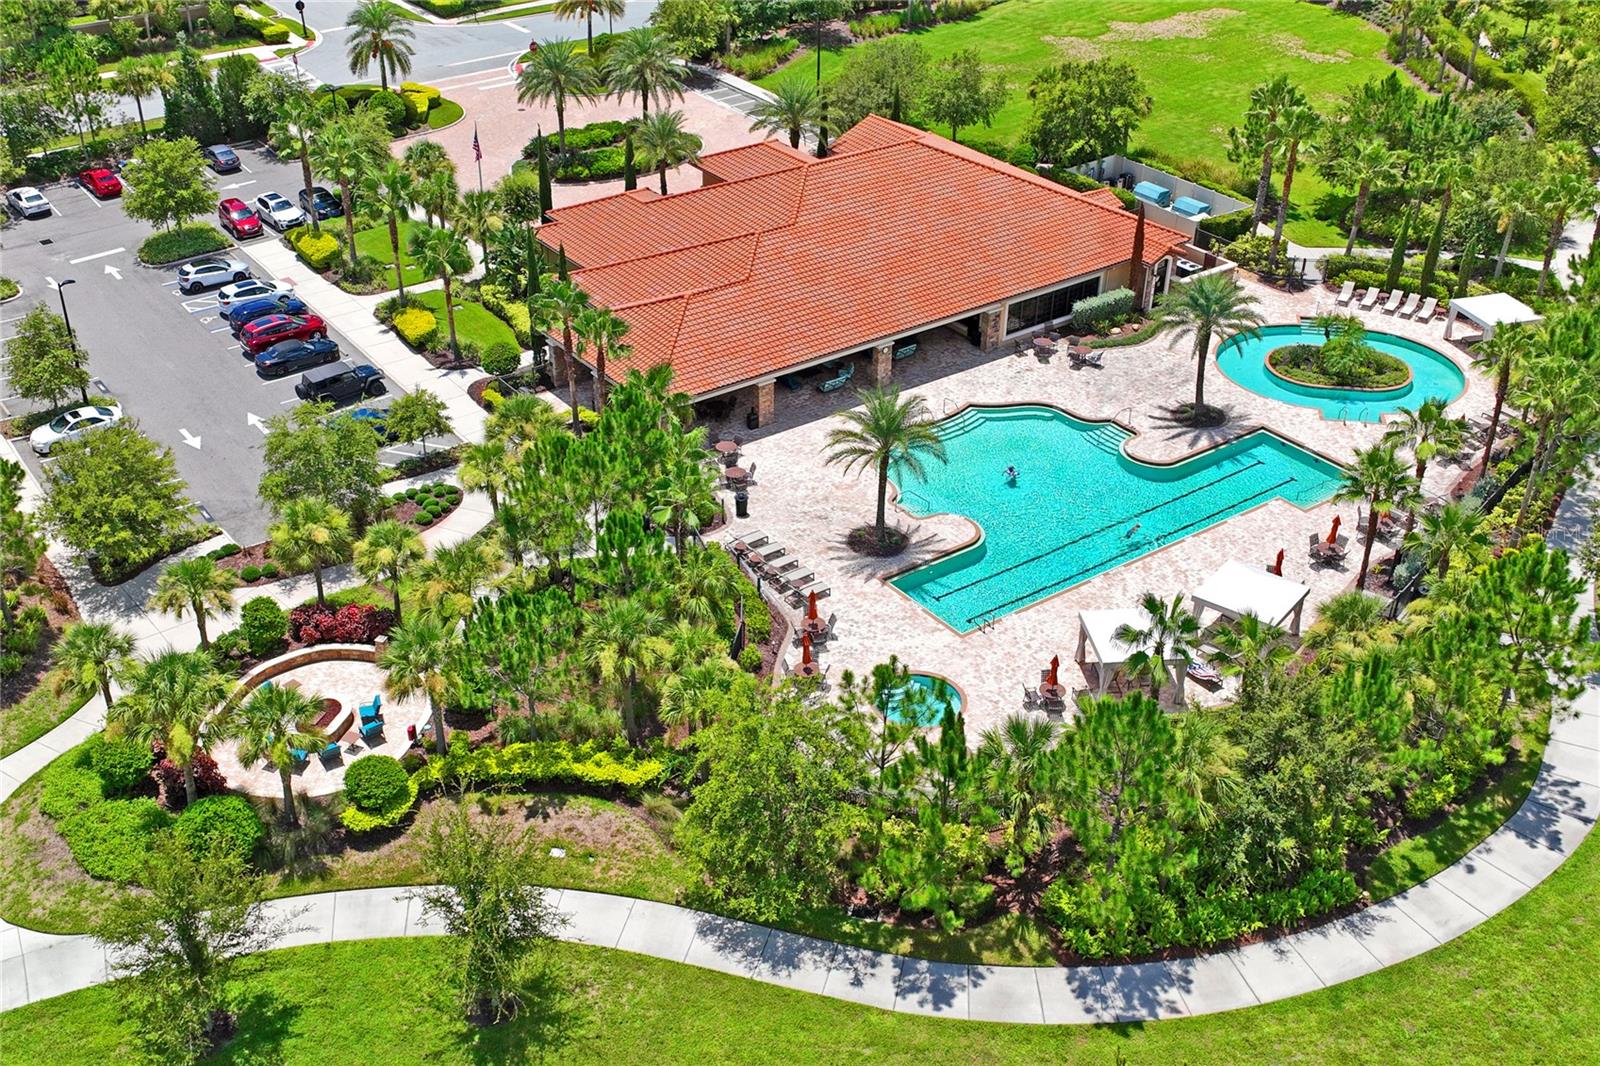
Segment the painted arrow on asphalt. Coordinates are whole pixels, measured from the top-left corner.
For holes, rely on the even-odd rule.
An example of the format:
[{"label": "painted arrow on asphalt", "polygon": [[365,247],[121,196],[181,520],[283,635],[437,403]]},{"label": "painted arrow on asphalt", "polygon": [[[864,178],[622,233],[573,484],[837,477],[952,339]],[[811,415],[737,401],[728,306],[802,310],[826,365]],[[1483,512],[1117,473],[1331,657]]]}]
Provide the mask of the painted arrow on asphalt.
[{"label": "painted arrow on asphalt", "polygon": [[59,286],[55,279],[53,277],[47,276],[45,279],[48,286],[52,290],[58,290]]},{"label": "painted arrow on asphalt", "polygon": [[247,181],[238,182],[220,187],[225,191],[238,189],[256,183],[256,179],[246,180]]},{"label": "painted arrow on asphalt", "polygon": [[180,433],[183,443],[198,450],[201,448],[201,436],[192,435],[186,428],[180,428]]},{"label": "painted arrow on asphalt", "polygon": [[264,420],[254,413],[247,412],[247,424],[252,427],[258,429],[263,435],[267,434],[268,430]]},{"label": "painted arrow on asphalt", "polygon": [[113,276],[115,280],[122,281],[122,275],[119,269],[107,263],[104,268],[104,273]]}]

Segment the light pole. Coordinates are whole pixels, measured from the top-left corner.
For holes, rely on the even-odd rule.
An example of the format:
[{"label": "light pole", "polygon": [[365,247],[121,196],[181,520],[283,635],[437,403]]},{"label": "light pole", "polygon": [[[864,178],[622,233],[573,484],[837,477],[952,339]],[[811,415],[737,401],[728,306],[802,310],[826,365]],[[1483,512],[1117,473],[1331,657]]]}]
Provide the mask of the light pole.
[{"label": "light pole", "polygon": [[294,5],[302,25],[302,35],[303,39],[309,40],[309,31],[306,24],[304,12],[305,12],[305,0],[296,0]]},{"label": "light pole", "polygon": [[[70,323],[70,318],[65,297],[65,288],[70,285],[75,284],[75,279],[68,278],[60,281],[57,286],[62,311],[62,315],[68,334],[75,366],[81,370],[81,361],[75,340],[75,336]],[[80,383],[80,389],[81,403],[88,404],[86,384]]]}]

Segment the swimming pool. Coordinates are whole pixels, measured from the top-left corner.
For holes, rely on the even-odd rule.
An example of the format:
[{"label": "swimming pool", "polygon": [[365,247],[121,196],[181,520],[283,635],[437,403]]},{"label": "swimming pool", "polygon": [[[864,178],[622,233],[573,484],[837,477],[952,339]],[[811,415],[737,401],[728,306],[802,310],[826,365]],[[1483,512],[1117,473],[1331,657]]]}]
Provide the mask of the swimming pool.
[{"label": "swimming pool", "polygon": [[1320,344],[1325,340],[1322,330],[1309,325],[1273,325],[1260,328],[1256,337],[1235,336],[1217,348],[1217,365],[1228,378],[1250,391],[1285,403],[1318,409],[1327,419],[1378,422],[1383,414],[1403,409],[1414,409],[1431,396],[1453,401],[1465,390],[1465,375],[1448,357],[1426,346],[1397,335],[1370,331],[1363,337],[1372,347],[1403,360],[1412,369],[1412,381],[1388,390],[1364,390],[1303,385],[1275,375],[1266,368],[1266,356],[1271,350],[1291,344]]},{"label": "swimming pool", "polygon": [[887,716],[891,721],[902,724],[913,723],[922,727],[936,726],[941,722],[947,702],[956,715],[963,711],[963,700],[960,690],[951,682],[938,676],[913,672],[904,685],[889,692],[887,698]]},{"label": "swimming pool", "polygon": [[[1114,424],[1085,422],[1043,405],[966,409],[940,425],[949,462],[926,462],[923,480],[893,469],[900,505],[918,516],[950,511],[970,517],[984,531],[980,542],[892,579],[892,584],[959,632],[967,632],[1279,496],[1303,508],[1328,499],[1340,482],[1337,466],[1262,430],[1184,462],[1164,467],[1137,463],[1120,452],[1128,433]],[[1012,464],[1020,474],[1013,483],[1003,473]]]}]

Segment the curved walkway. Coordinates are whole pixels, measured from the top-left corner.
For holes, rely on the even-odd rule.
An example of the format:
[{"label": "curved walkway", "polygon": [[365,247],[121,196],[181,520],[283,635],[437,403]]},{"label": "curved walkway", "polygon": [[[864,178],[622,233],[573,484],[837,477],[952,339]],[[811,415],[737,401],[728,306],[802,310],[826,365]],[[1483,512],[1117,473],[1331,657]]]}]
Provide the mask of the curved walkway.
[{"label": "curved walkway", "polygon": [[[566,920],[563,939],[635,952],[895,1011],[996,1022],[1059,1024],[1148,1021],[1245,1008],[1347,981],[1427,951],[1484,922],[1531,890],[1575,852],[1600,815],[1600,679],[1592,679],[1570,714],[1555,723],[1537,781],[1518,812],[1453,866],[1390,900],[1317,927],[1256,944],[1183,960],[1099,966],[1001,967],[934,962],[842,945],[666,904],[575,890],[548,890]],[[0,922],[0,1011],[108,980],[106,950],[90,936],[45,934]],[[292,916],[296,930],[278,946],[434,934],[405,887],[334,892],[272,901],[273,912]],[[1556,546],[1574,548],[1586,537],[1595,484],[1584,483],[1565,498],[1549,539]]]}]

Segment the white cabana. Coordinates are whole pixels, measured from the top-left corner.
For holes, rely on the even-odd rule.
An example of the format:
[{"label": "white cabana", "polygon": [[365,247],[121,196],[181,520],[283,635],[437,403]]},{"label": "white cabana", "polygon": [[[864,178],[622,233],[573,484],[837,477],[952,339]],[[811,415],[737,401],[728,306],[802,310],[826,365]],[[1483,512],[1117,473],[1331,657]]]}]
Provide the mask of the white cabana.
[{"label": "white cabana", "polygon": [[1234,620],[1250,614],[1275,627],[1288,629],[1291,634],[1299,634],[1304,603],[1310,591],[1308,586],[1271,573],[1260,565],[1230,560],[1206,580],[1191,596],[1203,624],[1205,610],[1209,609]]},{"label": "white cabana", "polygon": [[1507,293],[1495,292],[1482,295],[1456,298],[1452,300],[1445,322],[1444,339],[1451,340],[1452,328],[1458,318],[1464,318],[1476,325],[1481,331],[1481,340],[1489,340],[1499,325],[1542,321],[1542,316],[1533,309]]},{"label": "white cabana", "polygon": [[[1076,657],[1078,662],[1086,664],[1092,661],[1096,668],[1097,694],[1104,694],[1117,669],[1127,662],[1139,649],[1118,639],[1116,633],[1125,625],[1138,629],[1147,628],[1151,622],[1150,616],[1142,608],[1119,608],[1079,611],[1080,635]],[[1176,680],[1176,698],[1181,702],[1184,697],[1185,663],[1181,657],[1169,656],[1166,660]],[[1091,650],[1094,657],[1091,661],[1087,656]]]}]

